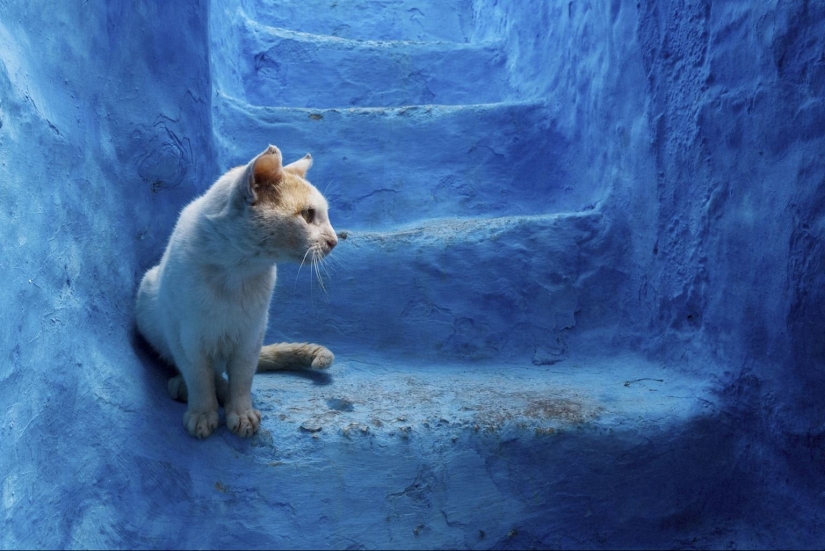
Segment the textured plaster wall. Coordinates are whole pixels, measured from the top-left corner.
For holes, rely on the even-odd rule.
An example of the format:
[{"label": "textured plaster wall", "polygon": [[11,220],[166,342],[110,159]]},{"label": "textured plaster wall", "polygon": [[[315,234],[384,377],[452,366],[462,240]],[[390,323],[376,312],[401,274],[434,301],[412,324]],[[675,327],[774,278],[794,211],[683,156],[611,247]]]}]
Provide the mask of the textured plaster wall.
[{"label": "textured plaster wall", "polygon": [[512,86],[522,94],[543,97],[568,135],[575,135],[590,169],[590,185],[610,184],[605,210],[631,235],[629,262],[615,264],[629,276],[620,305],[623,322],[643,333],[636,345],[674,360],[711,353],[715,361],[731,369],[730,400],[761,419],[756,432],[766,430],[809,459],[818,457],[823,425],[821,401],[823,364],[822,203],[825,198],[822,152],[825,135],[825,69],[822,38],[825,12],[821,2],[639,2],[551,3],[534,10],[517,3],[477,3],[477,36],[506,36]]},{"label": "textured plaster wall", "polygon": [[[800,1],[501,2],[495,0],[420,2],[249,1],[99,4],[80,2],[0,2],[0,384],[0,545],[7,547],[424,547],[821,546],[825,362],[825,235],[825,4]],[[330,197],[333,224],[344,233],[324,291],[305,268],[281,267],[268,339],[320,340],[334,348],[341,366],[330,375],[261,380],[255,394],[266,420],[261,435],[243,442],[224,430],[204,443],[192,441],[179,426],[183,408],[165,397],[165,370],[133,335],[132,298],[142,272],[157,261],[179,210],[224,170],[249,159],[270,143],[280,146],[288,159],[313,153],[312,180]]]},{"label": "textured plaster wall", "polygon": [[773,2],[758,4],[657,2],[642,5],[637,32],[648,82],[648,108],[656,160],[655,217],[654,265],[640,292],[650,304],[650,327],[666,335],[659,348],[672,358],[700,342],[723,364],[733,368],[726,394],[733,408],[755,423],[744,428],[780,447],[782,460],[805,473],[804,483],[821,487],[806,475],[820,471],[823,428],[822,389],[823,298],[822,203],[825,198],[825,166],[822,155],[825,136],[825,69],[822,38],[825,27],[825,7],[821,3]]},{"label": "textured plaster wall", "polygon": [[135,475],[135,468],[119,469],[117,461],[136,441],[142,423],[124,418],[125,412],[145,412],[146,377],[132,344],[132,311],[135,288],[143,269],[156,259],[167,237],[167,226],[183,204],[215,174],[207,107],[210,93],[206,37],[206,6],[203,2],[112,4],[77,2],[3,2],[0,7],[0,272],[4,281],[0,293],[0,412],[0,481],[2,497],[0,540],[3,547],[79,547],[115,545],[117,518],[136,506],[118,489]]}]

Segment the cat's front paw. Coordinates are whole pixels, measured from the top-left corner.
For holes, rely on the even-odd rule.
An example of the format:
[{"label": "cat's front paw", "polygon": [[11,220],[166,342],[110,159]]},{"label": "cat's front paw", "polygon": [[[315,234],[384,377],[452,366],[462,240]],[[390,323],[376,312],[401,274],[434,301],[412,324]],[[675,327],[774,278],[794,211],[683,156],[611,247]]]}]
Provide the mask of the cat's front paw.
[{"label": "cat's front paw", "polygon": [[228,411],[226,415],[226,419],[227,427],[240,437],[251,437],[258,429],[260,424],[261,416],[260,412],[255,409],[250,409],[243,412]]},{"label": "cat's front paw", "polygon": [[219,419],[217,411],[211,411],[207,412],[187,410],[183,418],[184,425],[190,435],[200,439],[206,438],[211,435],[213,431],[217,428]]},{"label": "cat's front paw", "polygon": [[318,346],[311,364],[311,368],[316,369],[326,369],[331,366],[334,360],[334,354],[328,349],[322,346]]}]

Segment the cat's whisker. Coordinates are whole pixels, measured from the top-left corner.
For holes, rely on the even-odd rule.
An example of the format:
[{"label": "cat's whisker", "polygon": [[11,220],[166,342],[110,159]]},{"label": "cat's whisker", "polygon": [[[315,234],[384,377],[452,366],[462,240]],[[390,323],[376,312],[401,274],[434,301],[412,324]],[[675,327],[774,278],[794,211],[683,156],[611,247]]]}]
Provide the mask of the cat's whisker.
[{"label": "cat's whisker", "polygon": [[308,248],[299,266],[299,268],[296,275],[296,279],[295,282],[297,286],[297,284],[298,278],[300,274],[301,269],[303,266],[307,256],[312,249],[312,247]]},{"label": "cat's whisker", "polygon": [[350,269],[335,256],[331,253],[325,257],[335,263],[335,268],[342,268],[347,271]]},{"label": "cat's whisker", "polygon": [[330,187],[337,182],[335,180],[331,180],[333,181],[328,182],[323,192],[322,193],[323,195],[328,196],[332,193],[333,193],[336,188],[337,187]]},{"label": "cat's whisker", "polygon": [[327,278],[331,278],[330,272],[328,270],[327,260],[328,256],[324,257],[321,257],[320,262],[320,266],[323,270],[325,275]]},{"label": "cat's whisker", "polygon": [[324,281],[323,276],[321,272],[321,260],[316,260],[315,264],[316,274],[319,284],[323,292],[326,293],[326,290]]},{"label": "cat's whisker", "polygon": [[315,277],[315,257],[314,246],[309,249],[308,253],[311,253],[309,259],[310,272],[309,279],[311,297],[312,299],[312,294]]},{"label": "cat's whisker", "polygon": [[323,278],[321,271],[323,257],[320,248],[316,248],[314,252],[313,261],[313,265],[316,276],[320,287],[325,296],[328,297],[328,295]]},{"label": "cat's whisker", "polygon": [[312,267],[310,279],[310,287],[312,288],[313,284],[317,278],[315,262],[314,257],[311,264]]}]

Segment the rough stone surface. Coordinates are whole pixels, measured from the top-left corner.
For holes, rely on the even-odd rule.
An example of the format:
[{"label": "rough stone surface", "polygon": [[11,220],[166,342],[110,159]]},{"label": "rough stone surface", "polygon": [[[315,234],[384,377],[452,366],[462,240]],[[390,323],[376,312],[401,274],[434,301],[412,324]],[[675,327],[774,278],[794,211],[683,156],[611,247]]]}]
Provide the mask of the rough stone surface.
[{"label": "rough stone surface", "polygon": [[[489,0],[184,0],[168,3],[0,1],[0,330],[0,548],[821,548],[825,542],[825,407],[821,398],[825,389],[825,4],[800,0],[511,1]],[[228,168],[251,158],[272,142],[290,159],[313,153],[312,181],[328,196],[341,243],[323,268],[281,266],[267,340],[316,340],[334,349],[336,362],[329,371],[260,375],[252,392],[264,418],[257,436],[242,441],[223,427],[204,442],[189,438],[180,424],[184,406],[167,398],[168,370],[133,332],[133,298],[141,274],[158,260],[179,210]]]}]

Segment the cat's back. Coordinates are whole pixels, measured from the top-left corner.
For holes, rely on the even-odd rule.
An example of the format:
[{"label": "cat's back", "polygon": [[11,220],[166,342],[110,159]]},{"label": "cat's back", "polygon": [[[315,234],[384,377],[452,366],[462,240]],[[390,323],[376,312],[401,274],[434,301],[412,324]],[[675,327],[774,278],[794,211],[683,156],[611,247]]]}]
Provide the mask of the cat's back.
[{"label": "cat's back", "polygon": [[187,265],[197,261],[214,252],[206,250],[217,240],[214,219],[226,210],[230,197],[232,185],[240,176],[244,167],[240,166],[230,170],[222,176],[205,192],[193,200],[183,208],[174,227],[159,265],[160,272],[159,277],[165,277],[168,268],[173,268],[180,264]]},{"label": "cat's back", "polygon": [[173,361],[171,352],[167,346],[161,317],[162,313],[159,303],[158,282],[159,266],[154,266],[145,273],[141,281],[136,299],[135,310],[135,317],[138,330],[159,354],[168,361]]},{"label": "cat's back", "polygon": [[220,216],[229,202],[232,185],[241,174],[243,166],[229,171],[220,178],[204,193],[185,206],[179,215],[160,262],[145,273],[141,281],[136,298],[136,320],[139,331],[162,356],[171,359],[171,351],[167,343],[169,330],[187,320],[194,326],[197,320],[211,320],[222,319],[221,312],[199,312],[197,317],[192,307],[197,304],[210,310],[226,305],[212,284],[211,271],[215,263],[221,263],[221,245],[213,219]]}]

